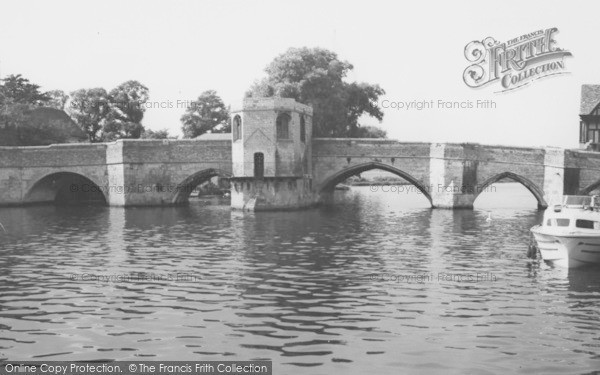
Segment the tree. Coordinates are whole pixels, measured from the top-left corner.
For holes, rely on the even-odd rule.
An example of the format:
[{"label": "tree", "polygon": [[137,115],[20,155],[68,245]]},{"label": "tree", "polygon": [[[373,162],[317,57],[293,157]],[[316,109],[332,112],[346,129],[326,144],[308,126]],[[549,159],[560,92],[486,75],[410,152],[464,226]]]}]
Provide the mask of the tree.
[{"label": "tree", "polygon": [[214,90],[209,90],[202,93],[186,110],[185,114],[181,117],[182,127],[184,138],[194,138],[209,131],[217,133],[224,133],[231,132],[231,127],[229,123],[229,111],[226,107],[221,99]]},{"label": "tree", "polygon": [[53,90],[46,93],[46,94],[49,98],[48,103],[47,101],[46,106],[57,109],[61,110],[65,110],[65,108],[66,104],[69,99],[69,95],[65,94],[62,90]]},{"label": "tree", "polygon": [[69,114],[78,125],[87,135],[90,142],[98,142],[102,140],[102,130],[107,121],[107,117],[111,112],[111,103],[107,92],[102,88],[94,88],[92,89],[81,89],[76,91],[71,94],[71,102],[69,106]]},{"label": "tree", "polygon": [[292,48],[274,59],[266,69],[267,77],[253,85],[246,95],[250,97],[271,97],[275,96],[292,98],[301,103],[311,105],[313,109],[313,126],[315,137],[352,137],[358,135],[359,119],[362,115],[368,115],[381,121],[384,115],[377,103],[379,96],[386,93],[379,85],[373,85],[365,83],[348,83],[343,80],[354,67],[348,62],[339,60],[336,53],[322,48],[305,48]]},{"label": "tree", "polygon": [[40,92],[40,86],[32,83],[20,75],[12,75],[2,80],[0,87],[0,146],[29,146],[81,141],[85,136],[71,119],[60,109],[51,108],[52,94]]},{"label": "tree", "polygon": [[3,83],[0,87],[0,104],[4,103],[19,104],[27,104],[36,106],[40,106],[46,103],[50,100],[50,96],[45,93],[40,92],[40,86],[32,83],[27,79],[22,77],[19,73],[18,75],[11,75],[6,78],[2,79]]},{"label": "tree", "polygon": [[74,120],[88,135],[89,141],[94,142],[111,141],[126,138],[140,138],[145,129],[141,123],[146,109],[145,104],[149,97],[149,89],[137,81],[130,80],[116,87],[108,93],[103,88],[83,89],[73,92],[69,108],[69,113]]},{"label": "tree", "polygon": [[150,129],[145,129],[141,136],[142,139],[176,139],[176,137],[174,137],[170,136],[168,131],[167,129],[163,129],[155,131],[154,131]]},{"label": "tree", "polygon": [[109,141],[126,138],[140,138],[145,129],[141,123],[146,109],[145,104],[149,98],[149,92],[148,88],[137,81],[131,80],[118,86],[109,92],[109,98],[111,106],[111,110],[107,117],[107,120],[103,130],[102,141]]},{"label": "tree", "polygon": [[105,125],[103,126],[100,140],[104,142],[108,142],[113,141],[119,139],[139,139],[145,130],[142,124],[133,122],[115,120],[111,118],[111,120],[106,121]]},{"label": "tree", "polygon": [[2,106],[2,111],[0,111],[0,146],[24,146],[47,145],[55,143],[75,142],[79,142],[87,138],[86,136],[64,111],[48,107],[39,107],[26,104],[11,104],[13,105]]},{"label": "tree", "polygon": [[387,138],[387,132],[384,130],[378,127],[374,126],[362,126],[357,128],[355,133],[351,135],[353,136],[351,137],[358,138]]},{"label": "tree", "polygon": [[22,133],[29,133],[27,126],[27,117],[33,107],[27,104],[16,104],[8,100],[4,99],[0,105],[0,146],[18,146],[22,145],[22,140],[27,136]]}]

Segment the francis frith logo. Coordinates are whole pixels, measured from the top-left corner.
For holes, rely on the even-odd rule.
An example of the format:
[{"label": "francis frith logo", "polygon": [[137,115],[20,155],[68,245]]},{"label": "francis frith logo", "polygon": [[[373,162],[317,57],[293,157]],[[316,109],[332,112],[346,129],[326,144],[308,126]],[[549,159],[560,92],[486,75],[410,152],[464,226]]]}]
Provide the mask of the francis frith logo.
[{"label": "francis frith logo", "polygon": [[512,90],[526,85],[540,78],[567,73],[564,58],[572,55],[569,51],[559,48],[554,37],[558,30],[557,28],[549,28],[544,30],[542,29],[511,39],[502,44],[490,36],[480,41],[473,41],[466,45],[464,52],[467,60],[472,64],[466,68],[463,74],[463,80],[469,87],[477,88],[498,82],[502,88],[499,92]]}]

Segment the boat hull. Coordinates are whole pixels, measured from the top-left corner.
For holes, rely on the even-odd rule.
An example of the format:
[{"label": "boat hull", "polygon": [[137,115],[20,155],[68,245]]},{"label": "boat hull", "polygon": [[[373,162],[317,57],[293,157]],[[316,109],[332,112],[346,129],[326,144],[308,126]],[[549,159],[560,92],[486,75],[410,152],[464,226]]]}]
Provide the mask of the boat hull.
[{"label": "boat hull", "polygon": [[600,264],[600,236],[596,234],[568,233],[559,233],[538,226],[531,229],[541,254],[543,260],[563,267],[574,268],[596,264]]}]

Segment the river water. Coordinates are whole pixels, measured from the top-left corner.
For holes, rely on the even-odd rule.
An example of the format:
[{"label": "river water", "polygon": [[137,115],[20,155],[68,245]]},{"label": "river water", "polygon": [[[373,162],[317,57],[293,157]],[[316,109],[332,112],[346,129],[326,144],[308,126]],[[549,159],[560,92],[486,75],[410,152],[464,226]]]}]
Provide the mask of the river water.
[{"label": "river water", "polygon": [[358,187],[346,192],[337,192],[335,205],[303,211],[247,214],[231,211],[224,201],[199,200],[186,207],[163,208],[54,207],[0,208],[0,220],[7,232],[0,231],[0,358],[14,360],[273,360],[274,374],[524,373],[567,374],[600,370],[600,273],[598,269],[566,270],[525,258],[530,228],[542,219],[532,195],[518,184],[496,184],[497,190],[477,199],[475,210],[431,210],[424,198],[417,193],[373,191],[368,187]]}]

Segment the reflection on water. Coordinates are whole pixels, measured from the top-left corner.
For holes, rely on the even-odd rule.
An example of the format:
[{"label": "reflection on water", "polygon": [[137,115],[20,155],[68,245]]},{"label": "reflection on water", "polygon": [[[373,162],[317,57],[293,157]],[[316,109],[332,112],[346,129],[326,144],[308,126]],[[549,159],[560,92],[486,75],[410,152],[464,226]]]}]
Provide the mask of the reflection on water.
[{"label": "reflection on water", "polygon": [[[493,204],[472,210],[432,210],[416,196],[371,192],[368,187],[337,194],[335,205],[301,212],[244,214],[201,202],[178,208],[37,207],[0,209],[0,219],[8,233],[0,235],[0,357],[7,359],[85,360],[112,359],[164,359],[212,360],[273,359],[275,373],[304,373],[308,374],[359,373],[394,374],[407,372],[570,373],[599,369],[600,273],[597,269],[571,270],[551,267],[525,258],[530,228],[542,218],[533,201],[532,209],[492,208]],[[505,197],[498,196],[496,206],[507,206]],[[493,221],[485,222],[490,210]]]}]

